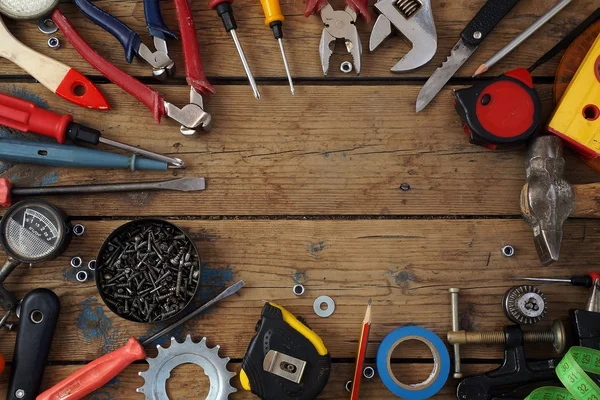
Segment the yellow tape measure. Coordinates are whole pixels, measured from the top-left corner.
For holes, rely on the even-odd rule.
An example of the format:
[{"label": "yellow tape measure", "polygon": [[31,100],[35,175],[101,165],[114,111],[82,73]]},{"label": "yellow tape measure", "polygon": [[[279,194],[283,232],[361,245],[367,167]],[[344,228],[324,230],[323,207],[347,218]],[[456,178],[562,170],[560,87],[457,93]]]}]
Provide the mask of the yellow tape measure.
[{"label": "yellow tape measure", "polygon": [[585,347],[573,346],[567,353],[558,365],[556,369],[556,374],[566,388],[548,387],[544,387],[537,389],[528,396],[525,400],[600,400],[600,387],[591,379],[587,373],[600,374],[600,351]]}]

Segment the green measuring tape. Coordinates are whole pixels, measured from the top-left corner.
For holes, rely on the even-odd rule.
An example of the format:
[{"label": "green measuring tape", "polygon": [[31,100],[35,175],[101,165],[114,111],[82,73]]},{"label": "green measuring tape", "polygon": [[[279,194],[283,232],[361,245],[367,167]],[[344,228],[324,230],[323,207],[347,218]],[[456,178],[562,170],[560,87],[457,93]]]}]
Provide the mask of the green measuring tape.
[{"label": "green measuring tape", "polygon": [[600,351],[584,347],[573,346],[566,354],[556,368],[556,374],[566,388],[548,387],[544,387],[537,389],[530,394],[525,400],[600,400],[600,388],[586,373],[600,374]]}]

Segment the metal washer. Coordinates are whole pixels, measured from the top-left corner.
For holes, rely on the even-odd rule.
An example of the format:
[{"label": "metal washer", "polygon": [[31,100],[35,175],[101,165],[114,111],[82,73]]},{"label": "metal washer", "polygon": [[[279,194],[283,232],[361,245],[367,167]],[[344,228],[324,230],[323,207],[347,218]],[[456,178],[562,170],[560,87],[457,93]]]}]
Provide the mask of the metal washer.
[{"label": "metal washer", "polygon": [[[327,296],[320,296],[314,301],[313,307],[314,311],[319,317],[326,318],[330,316],[334,313],[335,309],[335,303],[331,297]],[[324,311],[321,307],[322,304],[326,304],[327,307]]]}]

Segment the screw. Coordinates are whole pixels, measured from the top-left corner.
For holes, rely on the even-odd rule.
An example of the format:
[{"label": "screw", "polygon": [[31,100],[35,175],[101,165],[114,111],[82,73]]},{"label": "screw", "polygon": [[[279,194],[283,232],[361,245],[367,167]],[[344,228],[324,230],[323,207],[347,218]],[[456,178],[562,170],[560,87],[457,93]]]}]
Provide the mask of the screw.
[{"label": "screw", "polygon": [[17,389],[15,392],[15,397],[21,399],[25,397],[25,391],[22,389]]},{"label": "screw", "polygon": [[400,185],[400,189],[403,191],[409,191],[411,188],[410,184],[406,183],[403,183]]},{"label": "screw", "polygon": [[[460,330],[460,321],[458,299],[459,288],[450,288],[449,291],[451,295],[452,324],[452,331],[456,332]],[[460,346],[459,344],[454,344],[454,351],[455,371],[453,375],[454,379],[460,379],[464,376],[461,371]]]},{"label": "screw", "polygon": [[481,39],[482,37],[482,32],[478,31],[476,31],[475,33],[474,31],[473,37],[477,40]]},{"label": "screw", "polygon": [[[566,347],[566,334],[564,324],[559,320],[555,320],[552,327],[551,331],[535,331],[523,332],[523,339],[524,343],[552,343],[555,350],[558,354],[563,353]],[[455,332],[448,332],[447,339],[450,344],[506,344],[506,336],[503,331],[475,332],[468,332],[463,330]]]}]

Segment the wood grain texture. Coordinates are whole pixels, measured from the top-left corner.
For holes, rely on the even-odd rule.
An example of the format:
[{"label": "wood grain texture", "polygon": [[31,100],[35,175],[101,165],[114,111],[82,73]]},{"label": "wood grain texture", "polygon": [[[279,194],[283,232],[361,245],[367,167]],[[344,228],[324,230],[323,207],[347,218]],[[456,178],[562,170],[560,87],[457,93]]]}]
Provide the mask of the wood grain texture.
[{"label": "wood grain texture", "polygon": [[[444,90],[433,105],[421,114],[415,115],[413,109],[419,87],[401,85],[379,86],[300,86],[297,96],[291,96],[286,87],[265,86],[262,100],[258,104],[244,86],[221,86],[215,96],[206,96],[206,108],[213,114],[214,128],[211,133],[186,138],[180,134],[178,125],[168,119],[161,125],[155,125],[148,110],[113,85],[100,85],[114,108],[111,112],[90,111],[59,101],[35,84],[19,85],[19,90],[32,94],[56,112],[73,112],[77,121],[102,130],[106,137],[183,158],[188,166],[186,170],[173,172],[176,176],[205,176],[208,190],[200,193],[158,193],[105,195],[102,208],[97,207],[98,196],[53,197],[72,216],[182,215],[220,215],[519,215],[519,192],[525,179],[523,146],[512,150],[494,151],[470,145],[452,105],[451,88]],[[55,185],[169,179],[172,173],[159,172],[64,168],[51,169],[18,164],[1,172],[1,177],[18,178],[17,184],[22,186],[48,184],[46,176],[53,173]],[[597,174],[570,153],[567,162],[567,179],[576,183],[597,181]],[[187,102],[188,89],[182,86],[156,86],[166,97],[178,105]],[[549,85],[539,85],[547,112],[551,110]],[[1,85],[0,91],[14,93],[14,85]],[[410,184],[410,190],[404,191],[399,188],[404,183]]]},{"label": "wood grain texture", "polygon": [[[369,53],[368,46],[371,27],[361,18],[358,27],[364,51],[361,79],[375,77],[396,80],[427,77],[444,61],[459,38],[460,33],[483,4],[483,0],[431,0],[438,34],[438,52],[432,61],[424,68],[405,74],[392,74],[389,70],[410,48],[399,35],[394,35],[375,52]],[[238,0],[233,7],[239,27],[238,33],[253,72],[259,78],[278,78],[277,83],[286,86],[285,73],[278,47],[269,28],[264,25],[264,17],[259,2],[252,0]],[[285,20],[286,49],[293,75],[305,79],[323,79],[318,50],[323,23],[318,16],[304,17],[305,1],[285,0],[281,2]],[[231,39],[226,33],[216,13],[208,8],[208,1],[193,1],[192,6],[205,70],[210,78],[233,78],[245,84],[244,73]],[[580,0],[577,4],[568,7],[496,67],[493,73],[529,66],[595,9],[598,4],[593,0]],[[463,77],[470,77],[478,66],[514,38],[554,4],[555,0],[538,0],[531,2],[522,2],[502,21],[457,75]],[[83,17],[72,3],[62,3],[60,8],[95,49],[119,66],[134,75],[151,77],[150,68],[137,59],[130,66],[125,62],[123,50],[115,39]],[[34,21],[11,22],[10,27],[16,36],[35,49],[55,57],[87,74],[98,75],[71,47],[61,34],[57,34],[63,45],[60,51],[52,51],[46,46],[47,37],[38,31]],[[131,26],[147,44],[151,43],[145,25],[142,0],[103,0],[95,2],[98,6],[118,17]],[[345,75],[339,71],[339,63],[349,58],[340,42],[332,59],[331,77],[353,80],[354,74]],[[161,6],[168,25],[177,31],[174,4],[164,1]],[[170,43],[169,51],[179,67],[179,76],[183,76],[183,60],[180,44]],[[558,63],[557,58],[535,72],[541,76],[552,76]],[[0,73],[6,75],[23,75],[20,69],[6,62]],[[337,8],[343,8],[343,1],[337,0],[331,2]]]},{"label": "wood grain texture", "polygon": [[[0,72],[0,92],[25,98],[53,111],[73,114],[76,121],[102,130],[106,137],[185,159],[188,169],[164,173],[69,169],[0,163],[0,177],[10,178],[17,187],[157,180],[180,176],[205,176],[208,190],[200,193],[136,193],[116,195],[47,197],[88,229],[83,237],[74,238],[68,250],[56,260],[18,268],[5,284],[20,297],[36,287],[49,287],[61,297],[62,309],[43,388],[51,386],[84,364],[124,344],[129,337],[145,338],[159,328],[122,320],[104,306],[93,281],[78,283],[68,261],[77,254],[86,262],[94,258],[106,235],[130,219],[149,215],[168,218],[188,231],[200,249],[203,269],[200,302],[205,301],[236,280],[247,282],[242,291],[172,333],[181,340],[189,332],[197,341],[205,335],[211,345],[221,344],[220,355],[232,357],[231,370],[238,370],[265,300],[275,301],[303,318],[323,339],[333,358],[332,376],[320,399],[348,399],[343,385],[351,377],[362,318],[368,299],[373,298],[373,318],[367,362],[374,364],[377,347],[386,334],[399,327],[416,323],[444,337],[451,326],[448,287],[460,287],[461,327],[470,330],[499,330],[509,323],[500,308],[501,298],[514,276],[565,277],[595,270],[600,246],[600,226],[597,219],[569,219],[565,224],[561,262],[545,268],[539,265],[530,229],[519,217],[519,194],[525,178],[523,147],[492,152],[469,144],[452,105],[452,90],[476,83],[469,78],[476,68],[552,6],[556,0],[522,1],[499,25],[453,80],[423,113],[414,114],[415,99],[426,78],[446,58],[465,26],[485,0],[432,0],[439,40],[438,53],[427,67],[405,74],[393,74],[388,70],[410,47],[397,35],[372,54],[367,51],[370,28],[362,19],[358,26],[364,49],[362,76],[344,75],[336,68],[345,57],[340,43],[332,60],[331,78],[323,79],[317,50],[322,28],[320,17],[303,18],[304,1],[284,0],[286,48],[297,87],[297,96],[290,96],[279,50],[257,0],[236,0],[234,7],[239,26],[238,33],[262,92],[261,102],[254,100],[232,42],[206,0],[192,2],[205,70],[218,92],[203,99],[214,120],[214,131],[191,138],[182,136],[173,120],[156,126],[149,111],[112,84],[97,80],[113,109],[109,112],[87,111],[57,98],[6,60]],[[189,90],[183,79],[183,59],[178,42],[169,49],[179,67],[178,78],[165,84],[154,84],[148,67],[138,60],[127,66],[117,41],[85,19],[68,0],[59,6],[93,47],[127,72],[145,79],[170,102],[182,106],[188,102]],[[597,0],[578,0],[494,68],[492,74],[531,64],[597,7]],[[62,49],[52,52],[33,21],[8,21],[9,30],[27,45],[99,79],[98,75],[71,47],[61,34]],[[568,310],[583,307],[589,293],[581,288],[549,284],[540,286],[549,300],[549,316],[533,329],[548,329],[555,318],[568,322]],[[424,380],[431,368],[431,354],[412,344],[394,353],[393,369],[404,382]],[[146,368],[143,362],[133,365],[88,400],[142,399],[134,390],[144,382],[136,374]],[[185,367],[176,370],[168,385],[172,399],[205,398],[207,382],[199,368]],[[499,366],[504,355],[500,346],[462,346],[464,373],[483,373]],[[94,3],[125,21],[150,43],[145,27],[142,0],[99,0]],[[546,116],[552,111],[552,84],[558,57],[535,72]],[[566,178],[576,184],[597,182],[599,176],[568,150]],[[362,398],[388,400],[395,398],[377,378],[363,384]],[[330,295],[336,302],[336,312],[326,320],[313,313],[313,300],[320,295]],[[555,356],[549,345],[526,346],[527,355],[538,360]],[[4,332],[0,353],[12,360],[15,334]],[[176,28],[174,4],[161,1],[167,25]],[[455,383],[451,378],[436,399],[455,400]],[[40,140],[36,136],[0,129],[0,136]],[[11,363],[0,377],[0,397],[5,395]],[[503,244],[513,245],[517,254],[509,259],[500,254]],[[305,285],[306,295],[297,298],[291,291],[296,282]],[[252,394],[238,392],[231,399],[252,399]],[[335,8],[343,7],[343,0],[331,0]]]}]

